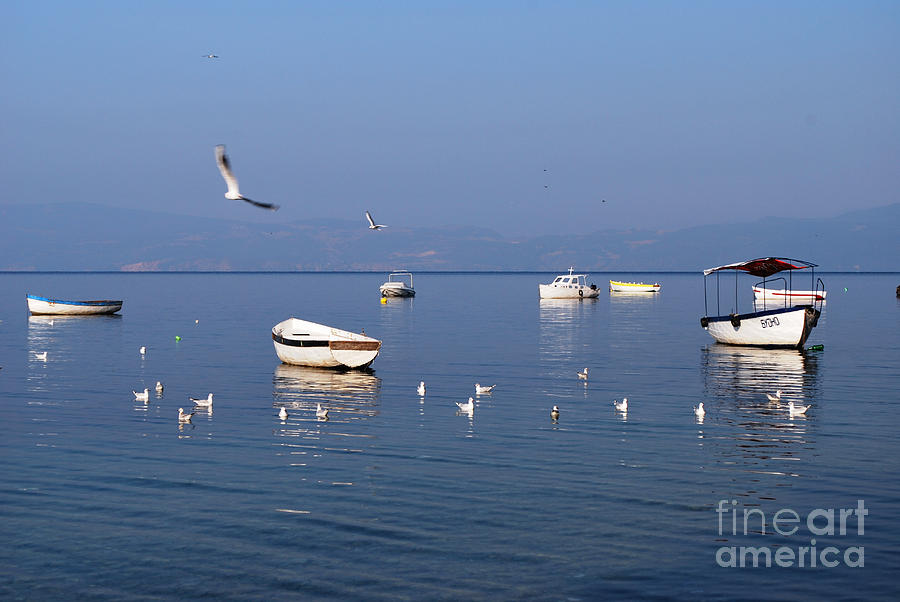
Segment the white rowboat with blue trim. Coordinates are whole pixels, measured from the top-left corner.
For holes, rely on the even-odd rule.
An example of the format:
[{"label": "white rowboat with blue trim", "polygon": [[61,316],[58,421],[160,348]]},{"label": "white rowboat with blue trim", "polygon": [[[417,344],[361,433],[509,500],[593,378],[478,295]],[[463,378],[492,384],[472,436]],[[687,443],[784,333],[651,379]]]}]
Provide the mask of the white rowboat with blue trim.
[{"label": "white rowboat with blue trim", "polygon": [[96,315],[111,314],[119,311],[123,304],[123,300],[67,300],[48,298],[27,293],[26,297],[29,310],[32,314],[39,315]]}]

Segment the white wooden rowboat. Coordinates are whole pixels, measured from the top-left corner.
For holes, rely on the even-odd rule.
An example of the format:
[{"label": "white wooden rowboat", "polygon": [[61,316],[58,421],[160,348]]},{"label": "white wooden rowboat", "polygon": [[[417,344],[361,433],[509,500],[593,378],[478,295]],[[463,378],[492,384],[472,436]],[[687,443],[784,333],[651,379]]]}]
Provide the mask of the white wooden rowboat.
[{"label": "white wooden rowboat", "polygon": [[29,310],[32,314],[39,315],[92,315],[111,314],[120,310],[123,304],[123,300],[66,300],[47,298],[27,293],[26,297]]},{"label": "white wooden rowboat", "polygon": [[283,363],[302,366],[348,368],[364,368],[370,365],[379,353],[381,341],[367,336],[295,318],[290,318],[275,325],[272,330],[272,337],[277,356]]},{"label": "white wooden rowboat", "polygon": [[820,290],[816,291],[804,290],[780,289],[765,288],[758,285],[753,287],[754,296],[756,300],[775,301],[779,301],[788,304],[809,304],[815,301],[824,301],[826,297],[826,290]]},{"label": "white wooden rowboat", "polygon": [[609,283],[610,291],[615,292],[650,292],[652,293],[659,292],[661,286],[659,283],[649,284],[645,283],[625,282],[610,280]]},{"label": "white wooden rowboat", "polygon": [[548,284],[539,284],[539,293],[541,299],[566,299],[595,298],[599,296],[600,290],[595,284],[587,285],[585,274],[573,274],[574,268],[570,267],[568,274],[557,276],[554,281]]},{"label": "white wooden rowboat", "polygon": [[[779,272],[806,269],[811,269],[811,279],[815,278],[814,270],[815,264],[799,260],[774,257],[769,257],[735,263],[704,270],[704,289],[707,311],[700,321],[702,326],[718,342],[727,344],[769,347],[792,347],[802,349],[812,329],[817,325],[821,310],[821,304],[824,299],[824,283],[819,279],[815,281],[813,295],[808,298],[813,304],[792,304],[782,301],[777,308],[767,308],[764,301],[761,309],[754,301],[753,310],[740,313],[739,308],[737,277],[741,272],[765,279]],[[733,271],[735,275],[735,298],[729,314],[723,314],[720,305],[719,273],[726,270]],[[716,303],[718,315],[709,316],[706,288],[707,276],[716,273]]]}]

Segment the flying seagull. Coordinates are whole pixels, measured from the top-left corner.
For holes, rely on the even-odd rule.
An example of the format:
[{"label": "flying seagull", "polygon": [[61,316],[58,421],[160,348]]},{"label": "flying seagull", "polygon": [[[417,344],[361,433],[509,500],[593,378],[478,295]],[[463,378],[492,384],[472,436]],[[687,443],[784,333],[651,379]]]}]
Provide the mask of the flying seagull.
[{"label": "flying seagull", "polygon": [[219,56],[211,53],[210,54],[204,55],[202,56],[205,58],[211,59],[215,59],[219,58]]},{"label": "flying seagull", "polygon": [[369,229],[378,230],[388,226],[384,225],[376,224],[368,210],[365,213],[367,219],[369,223]]},{"label": "flying seagull", "polygon": [[278,209],[279,205],[255,201],[242,195],[239,190],[238,181],[231,170],[230,163],[226,154],[224,145],[216,145],[215,152],[217,165],[227,185],[228,189],[224,196],[228,199],[233,200],[242,200],[258,207],[274,211]]}]

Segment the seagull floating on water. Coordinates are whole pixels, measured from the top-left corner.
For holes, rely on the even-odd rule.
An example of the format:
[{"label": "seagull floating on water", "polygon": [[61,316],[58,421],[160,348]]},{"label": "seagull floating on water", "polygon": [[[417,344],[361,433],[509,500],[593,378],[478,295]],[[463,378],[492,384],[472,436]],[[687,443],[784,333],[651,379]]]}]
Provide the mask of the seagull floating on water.
[{"label": "seagull floating on water", "polygon": [[780,389],[776,391],[774,395],[767,393],[766,394],[767,397],[770,402],[776,402],[780,401],[782,395],[782,391]]},{"label": "seagull floating on water", "polygon": [[369,229],[378,230],[382,228],[387,227],[386,225],[376,224],[371,215],[369,211],[366,211],[365,214],[367,219],[369,223]]},{"label": "seagull floating on water", "polygon": [[794,406],[793,402],[789,402],[788,406],[789,414],[790,416],[801,415],[805,415],[807,411],[810,407],[810,405],[803,406],[799,405]]},{"label": "seagull floating on water", "polygon": [[39,353],[34,351],[35,359],[46,362],[47,360],[47,353],[49,352],[44,351]]},{"label": "seagull floating on water", "polygon": [[255,201],[244,196],[240,193],[238,181],[231,170],[230,162],[226,154],[224,145],[217,145],[215,148],[215,155],[218,168],[227,185],[227,190],[224,196],[230,200],[242,200],[258,207],[274,211],[278,209],[279,205]]},{"label": "seagull floating on water", "polygon": [[178,413],[178,422],[190,422],[192,417],[196,413],[192,412],[188,414],[184,414],[183,408],[179,408]]},{"label": "seagull floating on water", "polygon": [[550,413],[551,417],[554,421],[558,419],[560,414],[558,406],[554,405]]},{"label": "seagull floating on water", "polygon": [[146,351],[146,347],[145,346],[141,346],[139,349],[139,352],[142,356],[145,355]]},{"label": "seagull floating on water", "polygon": [[419,386],[418,384],[417,391],[418,395],[423,396],[427,395],[426,394],[426,387],[424,381],[420,381]]},{"label": "seagull floating on water", "polygon": [[323,408],[320,403],[317,403],[316,416],[319,418],[327,418],[328,416],[328,412],[329,410],[327,408]]},{"label": "seagull floating on water", "polygon": [[163,384],[159,381],[158,380],[155,387],[157,394],[162,394],[164,389],[164,388]]},{"label": "seagull floating on water", "polygon": [[471,397],[469,397],[467,403],[455,402],[459,409],[461,411],[469,413],[472,413],[474,409],[474,399]]},{"label": "seagull floating on water", "polygon": [[203,399],[204,398],[197,398],[189,397],[189,400],[193,402],[195,406],[209,407],[211,408],[213,404],[213,393],[209,393],[207,398]]},{"label": "seagull floating on water", "polygon": [[614,399],[613,403],[616,410],[624,412],[627,412],[628,406],[627,397],[624,397],[621,403]]},{"label": "seagull floating on water", "polygon": [[703,402],[700,402],[699,405],[693,408],[695,414],[698,419],[702,419],[705,415],[705,410],[703,406]]},{"label": "seagull floating on water", "polygon": [[149,391],[146,387],[143,392],[132,391],[134,395],[136,401],[140,401],[147,402],[149,401]]},{"label": "seagull floating on water", "polygon": [[583,371],[577,373],[577,376],[581,379],[587,380],[588,378],[588,369],[586,366]]},{"label": "seagull floating on water", "polygon": [[281,407],[280,411],[279,412],[279,417],[282,421],[287,420],[288,416],[288,414],[285,408],[286,407]]},{"label": "seagull floating on water", "polygon": [[476,394],[488,394],[492,393],[492,391],[496,386],[496,384],[489,386],[482,386],[478,383],[475,383],[475,388]]}]

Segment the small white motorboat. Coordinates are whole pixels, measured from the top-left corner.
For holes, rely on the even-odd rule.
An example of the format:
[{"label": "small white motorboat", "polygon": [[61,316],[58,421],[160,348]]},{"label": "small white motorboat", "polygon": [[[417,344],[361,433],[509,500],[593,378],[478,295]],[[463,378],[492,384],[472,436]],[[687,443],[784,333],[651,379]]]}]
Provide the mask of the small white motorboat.
[{"label": "small white motorboat", "polygon": [[[805,269],[810,269],[814,292],[824,291],[825,287],[821,279],[815,280],[814,264],[805,261],[774,257],[768,257],[711,268],[704,271],[704,286],[706,313],[700,320],[701,324],[717,342],[734,345],[743,345],[767,347],[790,347],[802,349],[812,329],[817,325],[824,296],[810,304],[786,304],[772,308],[766,307],[764,299],[762,309],[755,301],[751,312],[740,313],[737,296],[737,278],[740,271],[764,279],[778,272]],[[735,271],[735,298],[731,313],[723,315],[719,300],[719,273],[726,270]],[[716,293],[717,315],[710,317],[706,287],[707,276],[716,273]]]},{"label": "small white motorboat", "polygon": [[120,310],[123,304],[123,300],[67,300],[47,298],[27,293],[26,297],[29,310],[32,314],[39,315],[94,315],[111,314]]},{"label": "small white motorboat", "polygon": [[300,366],[350,368],[364,368],[369,366],[379,353],[381,341],[367,336],[292,317],[275,325],[272,330],[272,337],[277,356],[283,363]]},{"label": "small white motorboat", "polygon": [[652,293],[659,292],[661,285],[658,283],[651,284],[645,283],[629,282],[625,282],[610,280],[609,283],[610,292],[628,292],[643,293],[647,292]]},{"label": "small white motorboat", "polygon": [[413,285],[413,277],[411,273],[407,271],[398,271],[390,274],[387,282],[383,283],[380,287],[380,292],[382,297],[411,297],[415,296],[415,291]]},{"label": "small white motorboat", "polygon": [[573,274],[574,268],[570,266],[568,274],[559,275],[550,284],[539,284],[540,299],[564,299],[597,298],[601,290],[593,284],[587,285],[586,280],[587,274]]}]

